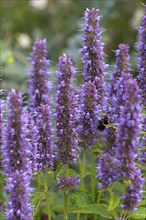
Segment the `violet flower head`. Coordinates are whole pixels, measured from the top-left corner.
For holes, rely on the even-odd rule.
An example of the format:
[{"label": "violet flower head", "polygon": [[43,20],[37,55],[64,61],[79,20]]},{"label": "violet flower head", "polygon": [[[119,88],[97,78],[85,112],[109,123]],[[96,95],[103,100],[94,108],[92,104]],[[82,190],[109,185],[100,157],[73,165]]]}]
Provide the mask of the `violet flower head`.
[{"label": "violet flower head", "polygon": [[57,148],[57,158],[61,160],[61,161],[64,165],[77,163],[78,155],[77,124],[77,116],[78,118],[77,111],[77,99],[75,95],[74,96],[74,92],[71,82],[72,84],[72,77],[74,73],[75,75],[75,70],[73,66],[72,65],[71,57],[68,55],[63,54],[59,59],[59,67],[60,71],[57,74],[57,96],[56,100],[57,104],[56,109],[56,124],[57,142],[56,140]]},{"label": "violet flower head", "polygon": [[86,149],[94,145],[97,139],[97,134],[98,116],[97,99],[97,91],[94,82],[88,81],[90,82],[85,82],[82,89],[81,100],[80,108],[79,127],[79,134],[81,141],[80,146]]},{"label": "violet flower head", "polygon": [[30,163],[31,170],[32,172],[32,176],[37,170],[37,137],[38,133],[37,128],[35,124],[35,122],[31,113],[27,113],[28,119],[28,123],[27,127],[28,131],[27,138],[29,142],[29,144],[30,154],[28,155]]},{"label": "violet flower head", "polygon": [[50,106],[46,105],[41,105],[37,107],[35,112],[34,114],[37,130],[38,130],[37,135],[37,170],[40,171],[48,169],[53,169],[53,135],[51,119],[51,111]]},{"label": "violet flower head", "polygon": [[135,167],[133,178],[131,180],[131,184],[127,187],[126,192],[127,193],[123,196],[121,198],[122,205],[121,206],[122,209],[130,211],[135,210],[136,210],[136,207],[141,200],[142,192],[142,188],[144,180],[142,177],[140,170]]},{"label": "violet flower head", "polygon": [[97,9],[92,8],[90,11],[90,9],[86,9],[85,14],[85,18],[84,33],[82,41],[83,41],[83,48],[81,49],[82,59],[83,64],[84,68],[83,74],[85,78],[85,81],[90,81],[95,83],[97,91],[98,91],[98,98],[97,103],[102,106],[103,105],[104,95],[104,73],[105,65],[103,61],[104,55],[103,48],[103,44],[101,41],[101,31],[99,26],[99,22],[100,18],[98,14],[99,14],[99,10]]},{"label": "violet flower head", "polygon": [[30,96],[30,106],[32,107],[36,107],[41,105],[39,104],[48,104],[49,100],[49,84],[47,78],[48,74],[47,68],[50,64],[50,61],[45,57],[47,57],[46,44],[46,40],[37,39],[34,44],[33,50],[31,58],[32,69],[29,74],[30,82],[30,88],[29,92]]},{"label": "violet flower head", "polygon": [[125,87],[124,85],[125,91],[125,95],[126,99],[125,100],[125,104],[122,109],[117,128],[117,132],[116,147],[115,157],[118,162],[117,164],[120,168],[122,171],[124,179],[125,178],[131,179],[131,178],[133,174],[133,168],[135,171],[134,159],[135,161],[136,155],[136,147],[138,146],[139,140],[139,134],[141,127],[141,114],[140,104],[139,89],[137,84],[135,80],[131,78],[128,82],[127,80]]},{"label": "violet flower head", "polygon": [[[137,84],[135,80],[131,78],[126,82],[125,89],[125,104],[122,109],[121,112],[117,129],[117,134],[116,145],[115,156],[113,164],[118,167],[117,171],[117,175],[119,179],[127,179],[131,180],[131,184],[127,187],[126,191],[126,195],[124,195],[121,199],[123,203],[122,208],[126,210],[132,210],[136,207],[140,200],[142,192],[142,188],[143,180],[141,176],[140,170],[135,167],[135,160],[137,156],[137,151],[136,147],[138,146],[139,142],[139,134],[141,127],[141,114],[140,104],[139,89]],[[122,176],[119,176],[119,172],[120,174]]]},{"label": "violet flower head", "polygon": [[[144,134],[141,139],[140,146],[139,144],[138,159],[139,163],[145,166],[146,166],[146,148],[145,150],[146,146],[146,135]],[[142,121],[142,130],[145,134],[146,131],[146,115]]]},{"label": "violet flower head", "polygon": [[142,24],[139,28],[139,32],[140,40],[138,47],[139,55],[139,61],[138,68],[139,70],[138,81],[140,88],[141,99],[142,103],[146,106],[146,5],[145,7],[145,13],[142,19]]},{"label": "violet flower head", "polygon": [[129,79],[131,76],[130,72],[129,53],[129,49],[128,45],[122,44],[120,44],[118,50],[116,50],[116,63],[115,70],[112,76],[111,80],[111,84],[109,94],[110,94],[110,98],[109,105],[110,103],[109,112],[109,119],[111,123],[117,122],[118,117],[119,119],[120,111],[120,107],[124,105],[125,97],[125,92],[124,85],[126,80],[130,80]]},{"label": "violet flower head", "polygon": [[7,184],[6,188],[8,189],[9,195],[9,200],[7,210],[7,215],[8,219],[14,220],[21,219],[25,220],[32,219],[31,212],[31,207],[29,203],[30,191],[30,186],[29,188],[30,180],[30,164],[28,156],[30,154],[29,143],[27,137],[27,123],[28,123],[25,112],[22,106],[22,97],[20,92],[16,92],[13,89],[8,95],[8,116],[6,122],[6,126],[4,132],[4,139],[2,148],[4,169],[6,176]]},{"label": "violet flower head", "polygon": [[3,130],[4,118],[3,114],[4,112],[4,104],[3,100],[0,99],[0,170],[2,167],[2,162],[1,164],[2,158],[2,144],[3,140],[2,142],[3,135],[1,134],[3,134]]},{"label": "violet flower head", "polygon": [[21,170],[20,171],[16,170],[15,172],[11,173],[8,179],[7,186],[7,188],[10,194],[9,193],[9,198],[7,210],[7,216],[8,220],[16,220],[20,219],[25,220],[32,220],[32,215],[31,213],[32,209],[31,204],[28,203],[30,196],[31,191],[29,186],[29,182],[27,181],[26,180],[26,173]]},{"label": "violet flower head", "polygon": [[80,182],[80,179],[76,176],[69,176],[67,180],[65,176],[63,176],[58,180],[57,185],[60,189],[65,189],[67,192],[73,190],[73,189],[77,189],[78,186]]},{"label": "violet flower head", "polygon": [[119,79],[122,75],[123,74],[131,73],[130,72],[131,68],[130,70],[129,54],[129,46],[125,44],[120,44],[118,49],[116,51],[116,61],[115,70],[111,77],[110,92],[110,96],[111,98],[116,91],[115,90],[115,86],[117,83]]},{"label": "violet flower head", "polygon": [[117,176],[113,174],[115,173],[115,171],[113,163],[113,159],[110,153],[106,152],[106,153],[101,154],[99,160],[97,168],[98,172],[99,186],[99,188],[103,189],[107,189],[109,186],[110,185],[117,180]]}]

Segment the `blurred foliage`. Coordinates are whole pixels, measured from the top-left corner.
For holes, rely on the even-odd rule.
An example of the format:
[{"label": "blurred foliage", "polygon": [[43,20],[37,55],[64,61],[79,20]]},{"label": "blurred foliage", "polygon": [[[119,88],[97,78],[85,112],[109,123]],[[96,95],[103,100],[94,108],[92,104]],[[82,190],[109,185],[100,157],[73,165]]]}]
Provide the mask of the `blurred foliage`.
[{"label": "blurred foliage", "polygon": [[58,57],[64,52],[69,53],[72,55],[74,63],[77,67],[78,72],[77,77],[77,83],[80,83],[82,70],[79,51],[82,46],[82,42],[83,18],[85,9],[94,7],[100,9],[100,14],[101,18],[100,25],[104,31],[102,35],[102,40],[105,44],[106,63],[112,65],[115,61],[113,50],[117,49],[119,43],[128,43],[130,47],[131,61],[132,67],[134,70],[134,74],[137,74],[136,70],[137,58],[135,41],[136,43],[138,40],[138,33],[137,28],[140,24],[144,9],[142,2],[142,0],[65,0],[1,0],[1,59],[2,83],[1,85],[3,89],[9,89],[13,88],[27,91],[26,81],[28,76],[28,72],[30,68],[29,59],[33,43],[36,38],[46,38],[48,43],[48,59],[52,60],[51,69],[51,80],[55,82],[55,72],[57,68]]}]

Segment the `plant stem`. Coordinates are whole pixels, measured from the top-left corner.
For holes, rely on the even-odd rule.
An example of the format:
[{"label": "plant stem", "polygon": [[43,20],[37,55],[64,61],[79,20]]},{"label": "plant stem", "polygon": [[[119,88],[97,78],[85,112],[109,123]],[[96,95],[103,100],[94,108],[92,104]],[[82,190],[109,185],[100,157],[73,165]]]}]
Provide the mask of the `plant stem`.
[{"label": "plant stem", "polygon": [[77,213],[77,220],[80,220],[80,213]]},{"label": "plant stem", "polygon": [[98,193],[97,200],[97,204],[101,203],[100,202],[100,200],[102,193],[102,191],[99,191]]},{"label": "plant stem", "polygon": [[44,174],[44,187],[46,195],[46,200],[47,210],[48,220],[51,220],[51,210],[49,200],[48,187],[47,181],[47,177],[45,173]]},{"label": "plant stem", "polygon": [[[67,213],[67,200],[68,198],[66,189],[64,189],[64,220],[68,220]],[[68,167],[69,169],[68,163],[66,167],[65,166],[65,171],[66,179],[68,179],[69,175],[69,171]]]},{"label": "plant stem", "polygon": [[91,194],[95,202],[95,156],[94,152],[91,152]]},{"label": "plant stem", "polygon": [[85,191],[84,177],[85,173],[86,159],[86,149],[84,149],[83,153],[83,157],[81,169],[81,179],[80,190]]}]

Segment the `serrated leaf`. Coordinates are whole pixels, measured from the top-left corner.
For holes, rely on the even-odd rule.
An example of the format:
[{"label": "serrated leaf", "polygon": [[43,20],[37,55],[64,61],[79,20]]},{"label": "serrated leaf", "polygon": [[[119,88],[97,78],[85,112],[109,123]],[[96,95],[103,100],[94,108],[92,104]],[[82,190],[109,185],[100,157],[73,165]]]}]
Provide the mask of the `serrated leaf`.
[{"label": "serrated leaf", "polygon": [[110,201],[108,209],[110,211],[114,209],[118,206],[120,201],[120,197],[118,197],[118,196],[114,194],[110,194]]},{"label": "serrated leaf", "polygon": [[142,207],[144,208],[140,208],[136,211],[133,211],[129,216],[128,214],[127,219],[135,219],[133,220],[140,219],[145,219],[146,217],[146,208]]},{"label": "serrated leaf", "polygon": [[76,193],[71,193],[69,196],[68,200],[70,205],[75,207],[79,207],[90,204],[94,204],[93,198],[92,198],[91,194],[86,193],[82,192],[74,192]]},{"label": "serrated leaf", "polygon": [[106,209],[109,208],[105,205],[101,204],[93,204],[89,205],[83,206],[73,210],[67,211],[70,213],[76,213],[91,214],[96,214],[104,217],[108,219],[112,219],[112,214]]}]

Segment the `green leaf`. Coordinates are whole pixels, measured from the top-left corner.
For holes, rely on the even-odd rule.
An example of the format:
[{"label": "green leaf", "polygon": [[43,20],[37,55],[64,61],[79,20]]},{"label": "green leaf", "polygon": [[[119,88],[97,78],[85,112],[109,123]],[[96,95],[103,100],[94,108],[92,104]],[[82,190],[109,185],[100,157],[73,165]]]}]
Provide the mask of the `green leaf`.
[{"label": "green leaf", "polygon": [[127,216],[127,219],[135,219],[133,220],[140,219],[145,219],[146,217],[146,209],[144,206],[143,208],[139,208],[137,211],[133,211],[130,215]]},{"label": "green leaf", "polygon": [[35,192],[33,197],[31,201],[32,205],[35,207],[34,212],[33,214],[36,215],[38,208],[42,200],[45,199],[45,192]]},{"label": "green leaf", "polygon": [[112,219],[112,214],[106,209],[109,208],[105,205],[101,204],[91,204],[89,205],[83,206],[76,209],[74,209],[67,212],[72,213],[78,213],[91,214],[95,214],[100,215],[108,219]]},{"label": "green leaf", "polygon": [[111,195],[110,193],[110,201],[108,209],[109,211],[115,209],[119,204],[120,200],[119,196],[116,195],[112,193]]},{"label": "green leaf", "polygon": [[48,188],[53,182],[54,184],[55,179],[54,178],[54,172],[52,171],[49,171],[45,172],[40,172],[36,174],[39,175],[39,184],[42,186],[44,186],[44,174],[47,178],[47,184]]},{"label": "green leaf", "polygon": [[[60,179],[61,177],[65,175],[65,170],[64,166],[61,166],[60,169],[59,169],[57,174],[56,175],[56,179]],[[80,174],[78,173],[74,170],[73,169],[69,169],[69,176],[76,176]]]},{"label": "green leaf", "polygon": [[143,200],[139,203],[137,207],[142,207],[142,206],[146,207],[146,199]]},{"label": "green leaf", "polygon": [[86,193],[82,192],[74,192],[76,193],[71,193],[69,196],[68,200],[70,205],[74,207],[79,207],[90,204],[94,204],[93,198],[92,198],[91,194]]}]

